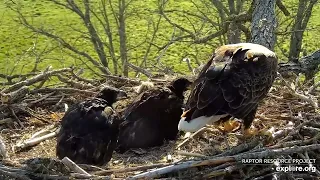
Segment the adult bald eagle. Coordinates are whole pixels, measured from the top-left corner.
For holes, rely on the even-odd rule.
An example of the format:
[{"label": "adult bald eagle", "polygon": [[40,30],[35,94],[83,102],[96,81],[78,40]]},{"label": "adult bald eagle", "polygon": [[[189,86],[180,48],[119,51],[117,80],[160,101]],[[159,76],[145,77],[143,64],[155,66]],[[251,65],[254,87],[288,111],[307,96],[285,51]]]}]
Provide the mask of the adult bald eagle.
[{"label": "adult bald eagle", "polygon": [[168,87],[153,88],[142,93],[128,106],[124,113],[124,122],[120,126],[120,130],[118,144],[118,148],[119,152],[123,152],[131,148],[145,148],[163,145],[164,140],[172,140],[176,139],[178,132],[177,126],[179,122],[182,111],[184,97],[183,94],[191,83],[190,81],[184,78],[180,78],[170,83]]},{"label": "adult bald eagle", "polygon": [[[277,58],[274,52],[261,45],[249,43],[240,43],[236,44],[231,44],[222,46],[217,49],[211,58],[203,68],[194,83],[193,88],[188,100],[185,111],[182,115],[178,127],[179,130],[190,132],[194,132],[206,125],[221,120],[225,120],[232,116],[243,120],[244,129],[248,130],[255,116],[259,103],[266,95],[271,87],[276,76],[277,62]],[[223,63],[218,65],[219,61]]]},{"label": "adult bald eagle", "polygon": [[67,111],[62,119],[61,126],[57,139],[56,154],[61,159],[67,156],[76,163],[80,163],[102,165],[109,161],[116,146],[119,129],[119,124],[122,122],[111,106],[115,102],[119,99],[127,96],[126,93],[118,89],[110,87],[106,87],[94,98],[84,101],[74,105]]}]

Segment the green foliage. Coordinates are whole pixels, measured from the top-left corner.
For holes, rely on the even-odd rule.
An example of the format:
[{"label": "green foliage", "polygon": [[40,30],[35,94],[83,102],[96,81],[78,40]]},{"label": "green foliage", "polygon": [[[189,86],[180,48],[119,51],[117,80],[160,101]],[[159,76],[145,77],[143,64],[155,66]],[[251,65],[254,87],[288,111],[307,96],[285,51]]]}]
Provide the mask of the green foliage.
[{"label": "green foliage", "polygon": [[[42,35],[33,33],[19,22],[18,14],[11,9],[20,8],[22,13],[33,26],[40,27],[54,34],[58,35],[80,50],[86,52],[96,59],[98,59],[89,38],[83,38],[87,30],[79,17],[71,11],[56,5],[48,0],[19,0],[13,2],[8,0],[0,4],[0,27],[1,31],[0,36],[0,72],[6,74],[12,74],[27,73],[34,69],[35,61],[40,61],[37,68],[39,71],[50,65],[54,68],[69,67],[67,66],[74,65],[86,68],[88,66],[98,72],[99,70],[86,60],[65,49],[60,44],[53,40]],[[159,5],[157,0],[149,1],[133,0],[126,12],[127,17],[126,22],[126,26],[128,53],[129,62],[138,66],[142,61],[152,38],[153,28],[160,16],[157,12]],[[160,60],[163,66],[171,67],[177,72],[189,74],[187,64],[181,60],[186,56],[192,59],[192,66],[196,67],[194,56],[196,56],[201,62],[205,62],[211,54],[214,48],[224,42],[220,39],[216,38],[205,44],[194,44],[187,42],[180,42],[170,45]],[[190,16],[186,16],[180,11],[191,12],[200,15],[199,9],[205,13],[213,21],[218,23],[219,20],[217,12],[212,5],[200,3],[195,4],[190,1],[184,0],[175,1],[171,0],[166,4],[165,11],[173,11],[167,15],[175,23],[181,25],[189,30],[198,29],[202,28],[205,33],[200,35],[205,36],[218,30],[211,27],[208,23],[203,25],[197,18]],[[163,50],[157,47],[162,47],[169,42],[173,34],[178,37],[182,32],[176,29],[162,17],[160,21],[159,29],[153,41],[147,61],[147,69],[152,70],[158,70],[151,65],[157,64],[156,60]],[[317,32],[320,27],[320,6],[316,5],[306,31],[304,34],[303,48],[307,54],[312,52],[319,48],[320,36]],[[277,32],[287,32],[291,30],[287,27],[292,21],[295,14],[297,2],[292,0],[285,0],[284,2],[291,14],[291,17],[285,17],[282,12],[278,12],[279,27]],[[278,45],[275,49],[281,60],[285,60],[289,49],[290,33],[285,33],[278,37]],[[116,23],[114,19],[110,18],[111,26],[114,37],[115,54],[118,58],[120,57],[118,32]],[[106,42],[107,38],[103,36],[104,32],[97,19],[93,18],[93,23]],[[93,1],[92,6],[97,13],[101,6],[100,1]],[[117,1],[112,1],[114,10],[118,8]],[[95,76],[91,71],[84,71],[87,76]],[[112,63],[110,59],[109,68],[113,71]],[[134,71],[129,74],[134,77]],[[75,1],[80,4],[83,1]],[[190,39],[185,39],[185,41],[190,41]],[[245,26],[249,26],[248,22]]]}]

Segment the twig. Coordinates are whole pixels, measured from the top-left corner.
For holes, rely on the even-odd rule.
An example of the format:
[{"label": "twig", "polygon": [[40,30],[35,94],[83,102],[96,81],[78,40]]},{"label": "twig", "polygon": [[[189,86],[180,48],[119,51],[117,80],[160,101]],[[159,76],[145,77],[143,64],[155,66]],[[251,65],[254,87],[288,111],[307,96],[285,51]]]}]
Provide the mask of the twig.
[{"label": "twig", "polygon": [[161,168],[147,172],[136,175],[129,178],[127,179],[151,178],[158,177],[158,176],[172,172],[173,172],[188,168],[193,167],[201,166],[206,165],[216,165],[228,162],[232,162],[236,160],[232,157],[223,157],[221,158],[217,158],[208,160],[200,161],[191,161],[183,162],[179,164],[175,164]]},{"label": "twig", "polygon": [[315,179],[319,178],[318,174],[317,176],[312,175],[309,173],[306,174],[302,173],[294,173],[296,174],[291,174],[292,176],[292,178],[301,179],[311,179],[309,178]]},{"label": "twig", "polygon": [[227,174],[228,173],[230,173],[240,168],[239,166],[233,165],[231,166],[229,166],[223,169],[216,170],[212,171],[209,173],[203,176],[203,178],[207,178],[206,179],[215,177]]},{"label": "twig", "polygon": [[8,158],[7,157],[7,152],[5,143],[2,137],[0,135],[0,154],[3,158],[4,159]]},{"label": "twig", "polygon": [[317,128],[309,126],[305,126],[301,128],[301,130],[300,134],[307,136],[311,136],[312,137],[319,133],[320,133],[320,128]]},{"label": "twig", "polygon": [[23,97],[29,92],[29,88],[26,86],[22,86],[22,87],[15,91],[9,93],[6,95],[10,95],[7,97],[9,97],[8,101],[11,103],[17,102],[16,101],[21,99]]},{"label": "twig", "polygon": [[81,69],[77,72],[79,73],[75,73],[74,71],[71,71],[72,76],[79,80],[87,83],[94,84],[97,82],[91,79],[87,79],[79,76],[83,73],[83,69]]},{"label": "twig", "polygon": [[318,149],[320,148],[320,144],[313,144],[311,145],[303,146],[299,146],[286,148],[272,149],[268,149],[264,151],[251,153],[251,152],[247,153],[243,153],[236,155],[232,156],[220,157],[210,159],[195,161],[189,161],[176,164],[174,164],[158,169],[143,173],[131,177],[128,179],[148,178],[152,178],[157,177],[161,175],[181,170],[188,168],[193,167],[208,165],[216,165],[225,163],[230,162],[234,162],[236,161],[241,162],[242,158],[243,159],[262,158],[281,155],[285,155],[295,153],[303,152],[309,150],[309,151]]},{"label": "twig", "polygon": [[0,125],[6,124],[7,123],[15,121],[11,118],[4,118],[6,119],[1,119],[0,121]]},{"label": "twig", "polygon": [[305,95],[299,93],[294,90],[282,76],[280,73],[278,74],[283,83],[289,90],[290,94],[309,103],[316,109],[320,108],[319,107],[317,102],[313,100],[312,99],[312,98]]},{"label": "twig", "polygon": [[49,76],[51,76],[55,74],[58,74],[63,72],[72,71],[73,68],[63,68],[63,69],[48,71],[49,72],[44,72],[33,77],[24,81],[17,82],[16,84],[10,86],[4,90],[2,91],[5,93],[7,93],[20,88],[23,86],[28,86],[41,81]]},{"label": "twig", "polygon": [[286,147],[290,147],[298,145],[307,145],[312,143],[320,139],[320,133],[318,133],[318,134],[313,137],[313,138],[306,140],[301,140],[291,141],[275,144],[277,145],[271,146],[269,148],[273,149]]},{"label": "twig", "polygon": [[19,126],[23,128],[24,126],[20,120],[17,116],[13,109],[10,107],[9,108],[10,112],[14,118],[15,118],[19,125]]},{"label": "twig", "polygon": [[177,151],[176,154],[185,156],[200,157],[206,157],[208,156],[198,153],[194,153],[181,151]]},{"label": "twig", "polygon": [[[304,154],[304,156],[301,156],[305,159],[311,160],[310,159],[309,155],[307,151],[305,151]],[[319,170],[315,169],[316,170],[315,173],[316,173],[318,177],[320,177],[320,173]],[[314,165],[309,161],[308,163],[310,167],[314,167]]]},{"label": "twig", "polygon": [[97,171],[95,172],[100,171],[106,171],[106,170],[100,167],[94,165],[86,164],[78,164],[80,167],[87,171]]},{"label": "twig", "polygon": [[29,172],[27,173],[33,176],[33,177],[37,177],[41,179],[50,180],[70,180],[70,178],[71,177],[67,176],[54,175],[39,173],[33,173]]},{"label": "twig", "polygon": [[140,82],[142,81],[138,80],[129,78],[116,76],[109,75],[105,75],[103,76],[107,78],[107,79],[119,81],[123,82],[127,82],[132,84],[135,85],[140,85]]},{"label": "twig", "polygon": [[55,75],[58,77],[60,81],[66,83],[66,84],[70,84],[72,87],[82,89],[88,89],[96,87],[90,84],[81,83],[73,80],[71,80],[68,78],[66,78],[59,74]]},{"label": "twig", "polygon": [[307,94],[312,94],[316,89],[316,88],[320,86],[320,81],[318,81],[318,82],[312,85],[307,92]]},{"label": "twig", "polygon": [[107,175],[113,173],[120,173],[136,171],[141,171],[148,170],[150,169],[163,167],[168,165],[168,163],[158,163],[160,164],[155,164],[143,166],[132,167],[128,167],[120,169],[112,169],[108,170],[98,171],[93,174],[97,175]]},{"label": "twig", "polygon": [[77,179],[92,179],[93,177],[93,176],[89,174],[75,173],[70,173],[71,177],[73,177]]},{"label": "twig", "polygon": [[192,66],[191,65],[190,59],[187,57],[182,60],[182,61],[186,62],[188,67],[189,71],[193,73],[193,75],[196,75],[193,70]]},{"label": "twig", "polygon": [[65,94],[63,94],[60,100],[54,105],[52,109],[53,109],[53,111],[57,110],[57,109],[62,102],[65,97]]},{"label": "twig", "polygon": [[293,135],[298,133],[302,127],[306,125],[306,124],[310,122],[310,120],[306,121],[300,124],[293,129],[285,138],[280,140],[278,143],[279,144],[283,143],[283,142],[287,141],[291,138],[292,138]]},{"label": "twig", "polygon": [[260,170],[252,171],[248,171],[250,172],[246,175],[245,179],[252,179],[254,177],[262,175],[260,174],[265,174],[266,172],[274,170],[273,169],[273,167],[266,167]]},{"label": "twig", "polygon": [[11,177],[15,179],[24,180],[31,180],[31,179],[27,177],[27,176],[12,172],[6,171],[1,168],[0,169],[0,174]]},{"label": "twig", "polygon": [[33,90],[30,92],[31,94],[42,93],[50,92],[55,91],[67,93],[75,93],[86,94],[91,95],[96,94],[95,92],[87,90],[84,90],[72,88],[51,88],[45,87],[47,88],[36,89],[38,90]]},{"label": "twig", "polygon": [[148,71],[144,69],[134,65],[130,63],[126,63],[129,65],[127,66],[135,70],[136,71],[140,72],[145,75],[149,78],[153,76],[153,74]]},{"label": "twig", "polygon": [[257,146],[260,142],[261,141],[257,138],[253,139],[255,140],[249,142],[249,143],[240,144],[240,145],[233,148],[220,154],[214,156],[214,157],[218,157],[234,155],[249,149],[251,149]]},{"label": "twig", "polygon": [[254,178],[251,180],[258,180],[265,179],[270,176],[272,176],[278,174],[283,174],[283,172],[272,172],[274,173],[265,174],[265,175]]},{"label": "twig", "polygon": [[58,134],[59,130],[58,128],[55,132],[52,132],[43,136],[30,139],[29,139],[24,142],[20,144],[17,144],[16,147],[20,148],[18,149],[23,149],[27,147],[33,146],[40,143],[41,142],[50,138],[54,137]]},{"label": "twig", "polygon": [[91,177],[92,175],[87,172],[80,167],[75,163],[67,157],[65,157],[61,160],[63,164],[75,172],[79,173],[86,176],[87,177]]},{"label": "twig", "polygon": [[195,132],[190,136],[178,145],[176,148],[177,149],[184,145],[190,140],[198,135],[201,135],[206,129],[207,131],[207,127],[204,127]]},{"label": "twig", "polygon": [[50,126],[39,131],[33,134],[30,138],[31,139],[37,138],[37,137],[46,135],[47,134],[51,133],[50,129],[54,128],[57,126],[55,125],[50,125]]},{"label": "twig", "polygon": [[30,102],[30,104],[35,104],[43,100],[56,93],[57,92],[52,92],[46,95],[41,98],[34,101]]}]

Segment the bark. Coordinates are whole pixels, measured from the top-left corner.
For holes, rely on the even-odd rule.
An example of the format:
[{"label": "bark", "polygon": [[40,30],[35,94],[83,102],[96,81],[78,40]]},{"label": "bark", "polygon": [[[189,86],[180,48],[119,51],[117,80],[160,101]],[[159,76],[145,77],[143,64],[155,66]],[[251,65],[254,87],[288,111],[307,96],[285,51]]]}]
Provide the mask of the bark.
[{"label": "bark", "polygon": [[[241,31],[238,26],[237,23],[233,22],[231,22],[229,26],[229,30],[227,34],[228,34],[228,42],[231,44],[236,43],[240,43]],[[241,11],[236,11],[235,2],[235,0],[228,0],[230,14],[238,15],[237,14]],[[241,8],[241,6],[237,6],[237,8]],[[236,3],[240,3],[242,2],[238,2]]]},{"label": "bark", "polygon": [[251,33],[251,42],[254,43],[260,44],[272,50],[274,49],[274,47],[276,40],[276,36],[275,31],[277,26],[275,10],[276,0],[255,0],[254,3],[254,8],[252,16]]},{"label": "bark", "polygon": [[125,17],[125,9],[126,7],[125,0],[119,0],[119,28],[120,46],[120,54],[123,67],[123,75],[127,77],[128,77],[128,71],[127,54],[126,37]]},{"label": "bark", "polygon": [[[93,25],[91,21],[91,17],[90,13],[91,9],[89,0],[86,0],[84,1],[85,9],[84,15],[80,10],[78,11],[75,10],[76,13],[80,12],[79,16],[83,19],[83,22],[86,27],[87,28],[90,35],[90,39],[93,45],[95,50],[99,57],[100,61],[103,65],[104,67],[108,67],[108,63],[104,49],[104,47],[101,39],[98,34],[96,29]],[[75,5],[73,1],[69,1],[67,2],[71,5]],[[75,6],[74,8],[76,9],[77,7]],[[73,3],[70,3],[71,2]]]}]

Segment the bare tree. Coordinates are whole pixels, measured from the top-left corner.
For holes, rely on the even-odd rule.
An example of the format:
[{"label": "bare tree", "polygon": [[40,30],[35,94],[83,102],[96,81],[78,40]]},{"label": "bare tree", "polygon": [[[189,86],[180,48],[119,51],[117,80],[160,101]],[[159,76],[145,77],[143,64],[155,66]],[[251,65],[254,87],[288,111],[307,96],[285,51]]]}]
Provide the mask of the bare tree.
[{"label": "bare tree", "polygon": [[[247,43],[249,41],[262,44],[273,49],[276,41],[276,28],[277,26],[275,10],[276,4],[286,16],[291,15],[280,0],[256,0],[252,1],[234,0],[222,1],[216,0],[212,0],[210,4],[206,1],[192,2],[197,8],[198,12],[193,12],[171,9],[169,10],[164,8],[167,1],[162,1],[163,5],[159,10],[160,14],[174,27],[178,28],[182,32],[180,36],[176,37],[172,43],[179,41],[191,40],[192,43],[199,44],[205,44],[214,39],[214,38],[218,38],[220,44],[235,43],[246,41]],[[191,29],[184,25],[180,24],[169,17],[170,14],[195,18],[197,21],[192,21],[188,19],[192,27],[200,27]],[[246,26],[246,22],[252,22],[250,27]],[[196,25],[197,22],[202,22],[202,25]],[[215,16],[210,16],[210,14],[215,14]],[[208,12],[203,11],[207,8]],[[245,39],[241,38],[244,34]]]},{"label": "bare tree", "polygon": [[[279,72],[285,77],[291,73],[289,72],[294,72],[295,74],[302,73],[305,75],[305,82],[310,83],[314,83],[314,78],[315,74],[319,71],[318,67],[320,63],[320,54],[319,49],[312,53],[308,55],[305,52],[303,57],[299,58],[302,49],[303,35],[307,28],[308,23],[312,13],[313,8],[318,1],[316,0],[299,0],[297,6],[297,10],[294,14],[290,22],[284,30],[283,32],[277,33],[283,36],[283,39],[287,39],[288,35],[292,35],[289,42],[290,43],[289,54],[283,49],[283,54],[288,58],[288,62],[279,64]],[[284,42],[284,40],[281,41]]]},{"label": "bare tree", "polygon": [[[227,40],[221,43],[235,43],[240,42],[241,33],[245,33],[245,37],[249,39],[250,35],[249,29],[242,24],[251,20],[252,6],[249,7],[249,9],[244,9],[244,1],[240,0],[228,0],[228,4],[223,3],[222,1],[216,0],[212,0],[210,4],[206,1],[198,1],[200,2],[192,1],[192,2],[197,8],[198,12],[192,12],[176,10],[165,10],[165,5],[166,1],[163,1],[163,6],[159,10],[160,14],[174,27],[178,28],[182,32],[181,36],[175,38],[173,42],[182,40],[187,39],[191,39],[192,42],[198,44],[207,43],[211,40],[215,38],[219,38],[225,39],[225,35],[227,34]],[[178,14],[183,16],[187,18],[194,29],[190,29],[180,24],[169,18],[169,14]],[[189,16],[195,18],[195,21],[190,20]],[[218,16],[210,16],[210,14],[218,14]],[[208,12],[203,11],[204,7],[206,7]],[[196,25],[199,21],[203,23],[200,25]]]},{"label": "bare tree", "polygon": [[290,42],[289,60],[291,60],[298,59],[301,51],[302,42],[303,38],[303,34],[306,29],[308,23],[312,13],[312,10],[314,6],[317,2],[317,0],[299,0],[298,8],[294,21],[294,25],[292,26],[291,33],[292,31]]},{"label": "bare tree", "polygon": [[[87,0],[80,1],[68,0],[45,0],[54,5],[68,10],[77,16],[81,23],[74,26],[70,25],[71,29],[81,41],[85,42],[86,46],[78,46],[71,38],[64,36],[45,24],[40,26],[33,24],[32,19],[21,11],[17,5],[14,9],[18,12],[21,23],[30,30],[38,34],[51,38],[70,56],[78,59],[91,70],[98,74],[97,69],[104,74],[120,74],[128,77],[130,69],[136,72],[144,74],[149,77],[153,75],[149,71],[157,71],[168,72],[171,68],[160,61],[171,45],[178,42],[184,46],[183,51],[178,59],[189,57],[189,65],[201,64],[200,60],[213,48],[226,43],[251,42],[258,43],[273,49],[277,40],[276,35],[280,36],[280,42],[293,30],[290,53],[301,51],[301,42],[303,33],[310,17],[311,11],[317,0],[299,1],[298,11],[301,20],[292,21],[294,14],[288,11],[282,0],[228,0],[224,1],[216,0],[209,0],[191,1],[193,10],[178,9],[169,5],[168,0],[162,0],[158,1],[157,17],[149,10],[151,16],[148,22],[148,29],[144,40],[140,43],[132,43],[132,28],[128,28],[129,20],[136,11],[129,8],[133,0],[120,0],[116,1],[108,0],[91,1]],[[287,29],[282,32],[276,31],[277,23],[276,16],[282,26],[285,20],[292,20],[285,24]],[[158,30],[172,27],[171,36],[162,32],[158,34]],[[139,56],[133,56],[131,52],[140,48],[146,51],[139,50]],[[287,19],[278,19],[279,13],[285,14]],[[276,6],[281,10],[276,11]]]},{"label": "bare tree", "polygon": [[[118,2],[114,2],[110,0],[100,0],[94,3],[94,2],[87,0],[83,0],[82,2],[70,0],[45,0],[59,7],[64,8],[77,15],[85,30],[84,32],[81,26],[74,27],[70,25],[72,30],[79,35],[82,40],[90,43],[91,47],[90,51],[76,45],[68,38],[56,33],[52,29],[46,28],[46,25],[38,26],[33,24],[31,20],[25,15],[19,6],[12,6],[11,8],[18,13],[20,22],[31,31],[50,38],[56,42],[64,48],[66,53],[73,57],[81,60],[87,67],[93,71],[92,65],[100,70],[103,74],[121,74],[128,77],[130,67],[135,71],[141,72],[150,76],[146,71],[128,62],[128,52],[139,47],[147,42],[148,35],[145,40],[140,44],[129,45],[127,38],[126,27],[126,19],[128,14],[128,8],[132,0],[118,0]],[[154,37],[158,29],[153,29],[153,32],[149,31],[147,33],[152,33]],[[146,54],[144,58],[146,61],[148,54]],[[150,45],[153,42],[148,42]]]}]

